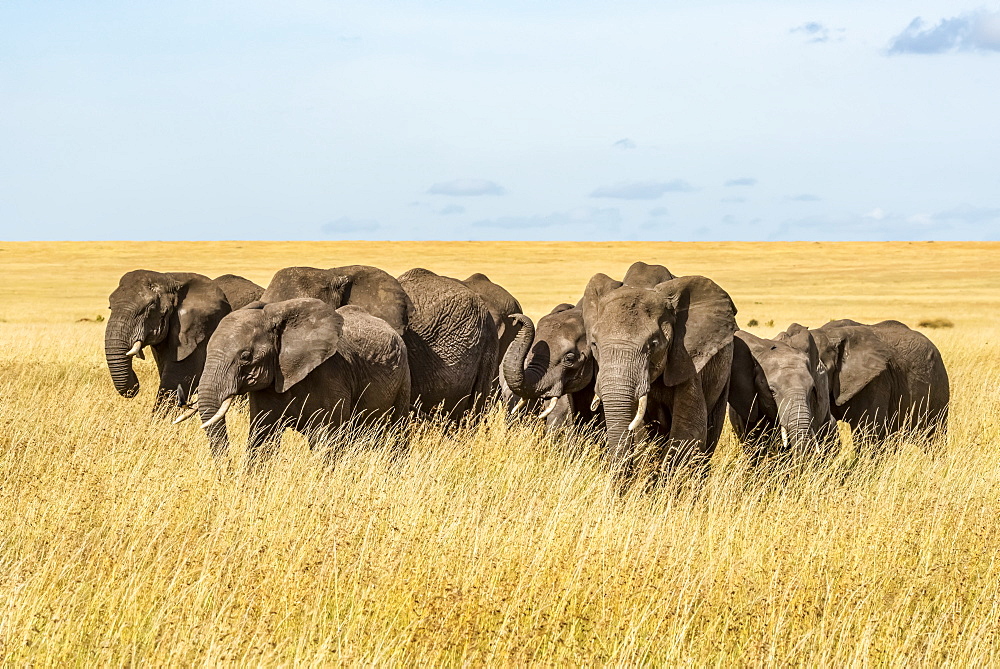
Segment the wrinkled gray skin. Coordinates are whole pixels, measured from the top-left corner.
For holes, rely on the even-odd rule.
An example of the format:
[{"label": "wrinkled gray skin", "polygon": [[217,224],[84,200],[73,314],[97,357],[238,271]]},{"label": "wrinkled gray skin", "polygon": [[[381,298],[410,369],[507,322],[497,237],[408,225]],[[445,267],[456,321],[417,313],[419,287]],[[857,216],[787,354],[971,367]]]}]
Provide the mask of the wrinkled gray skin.
[{"label": "wrinkled gray skin", "polygon": [[498,342],[496,325],[484,300],[460,281],[438,275],[425,269],[417,268],[400,275],[399,281],[413,305],[408,328],[403,336],[408,351],[412,382],[412,405],[424,412],[431,412],[439,408],[451,418],[458,419],[470,412],[480,413],[487,403],[498,368]]},{"label": "wrinkled gray skin", "polygon": [[221,319],[233,309],[240,309],[264,289],[241,277],[226,275],[214,280],[200,274],[175,272],[164,273],[147,270],[134,270],[123,275],[118,286],[109,297],[110,314],[105,331],[105,351],[108,367],[116,390],[125,397],[133,397],[139,392],[139,383],[128,352],[136,342],[151,348],[159,372],[160,382],[154,405],[154,411],[163,406],[179,386],[186,395],[197,385],[204,363],[208,339]]},{"label": "wrinkled gray skin", "polygon": [[[870,437],[875,443],[900,430],[913,429],[933,434],[939,429],[946,430],[950,397],[949,378],[939,351],[926,336],[897,321],[884,321],[870,326],[849,320],[840,320],[809,331],[818,345],[821,359],[830,372],[831,412],[837,419],[847,422],[858,435]],[[803,326],[794,323],[785,333],[788,338],[804,330]]]},{"label": "wrinkled gray skin", "polygon": [[743,330],[735,333],[732,369],[728,399],[730,420],[737,435],[754,465],[759,464],[767,453],[780,443],[783,455],[790,453],[808,457],[824,456],[834,453],[838,444],[836,419],[831,415],[828,374],[811,333],[804,331],[783,339],[763,339]]},{"label": "wrinkled gray skin", "polygon": [[496,325],[498,334],[498,360],[502,359],[517,334],[517,327],[515,323],[515,314],[522,314],[522,308],[519,302],[511,293],[501,286],[493,282],[484,274],[476,273],[461,282],[472,290],[484,300]]},{"label": "wrinkled gray skin", "polygon": [[540,400],[548,401],[557,397],[555,408],[544,418],[550,430],[576,422],[584,424],[603,413],[590,409],[594,395],[595,365],[586,334],[582,307],[562,303],[538,321],[537,329],[527,316],[518,313],[513,319],[520,329],[502,361],[502,387],[513,395],[515,402],[521,399],[529,401],[529,410],[536,410]]},{"label": "wrinkled gray skin", "polygon": [[[651,287],[624,284],[599,273],[589,281],[582,303],[588,338],[597,362],[596,390],[602,401],[607,425],[607,445],[610,462],[621,475],[632,475],[638,442],[651,432],[663,446],[653,457],[653,464],[662,475],[688,463],[705,470],[718,442],[724,421],[733,351],[736,309],[727,293],[706,277],[690,276],[666,280]],[[627,276],[637,284],[648,284],[650,271],[666,276],[666,268],[638,264]],[[636,416],[644,395],[647,403],[644,415]]]},{"label": "wrinkled gray skin", "polygon": [[267,289],[259,299],[265,303],[273,303],[299,297],[307,297],[319,299],[335,308],[347,305],[356,305],[390,324],[401,335],[407,327],[412,306],[406,294],[396,279],[381,269],[362,265],[353,265],[323,270],[307,267],[290,267],[279,270],[273,277]]},{"label": "wrinkled gray skin", "polygon": [[[227,399],[246,393],[249,398],[251,431],[246,452],[251,466],[263,464],[277,446],[284,428],[292,428],[306,435],[312,448],[328,429],[357,416],[388,420],[404,417],[410,406],[410,379],[406,351],[401,337],[383,320],[354,305],[336,309],[315,298],[298,298],[265,305],[260,303],[232,313],[222,320],[209,342],[205,368],[199,388],[199,414],[204,423],[213,418]],[[214,457],[224,457],[229,452],[225,418],[205,428]]]}]

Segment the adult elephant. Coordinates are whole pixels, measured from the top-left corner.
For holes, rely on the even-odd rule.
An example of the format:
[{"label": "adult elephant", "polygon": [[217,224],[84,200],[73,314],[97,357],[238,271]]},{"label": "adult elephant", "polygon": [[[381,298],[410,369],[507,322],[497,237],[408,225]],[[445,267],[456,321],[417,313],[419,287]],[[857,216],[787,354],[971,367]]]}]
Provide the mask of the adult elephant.
[{"label": "adult elephant", "polygon": [[482,273],[476,273],[461,282],[482,298],[486,304],[497,328],[498,338],[498,359],[502,360],[509,347],[517,334],[517,328],[515,316],[522,313],[523,309],[517,299],[503,287],[495,283]]},{"label": "adult elephant", "polygon": [[[938,429],[946,430],[950,397],[949,377],[939,350],[926,336],[897,321],[891,320],[869,325],[850,320],[839,320],[810,330],[819,348],[820,357],[830,374],[831,411],[834,417],[847,423],[862,436],[878,441],[903,430],[920,430],[932,436]],[[794,323],[785,333],[789,339],[807,328]]]},{"label": "adult elephant", "polygon": [[425,412],[431,412],[439,408],[451,418],[458,419],[470,412],[481,412],[488,400],[498,368],[498,342],[496,325],[484,300],[460,281],[439,275],[423,268],[414,268],[397,278],[413,305],[408,328],[403,335],[407,348],[412,379],[411,396],[413,406]]},{"label": "adult elephant", "polygon": [[214,280],[200,274],[135,270],[122,275],[118,286],[109,297],[110,314],[105,331],[105,351],[108,367],[116,390],[125,397],[133,397],[138,393],[140,385],[133,368],[133,357],[144,358],[143,347],[150,347],[159,371],[160,382],[153,409],[159,408],[179,386],[186,395],[197,385],[204,364],[207,342],[220,320],[231,311],[240,308],[260,295],[264,289],[241,277],[229,274]]},{"label": "adult elephant", "polygon": [[550,430],[577,421],[585,424],[601,414],[594,405],[595,362],[587,338],[582,307],[564,303],[557,306],[548,314],[540,319],[536,328],[531,319],[522,314],[516,314],[513,321],[521,327],[502,361],[502,387],[515,398],[532,405],[541,400],[545,405],[542,416]]},{"label": "adult elephant", "polygon": [[404,417],[410,406],[410,379],[406,349],[401,337],[389,324],[354,305],[336,309],[316,298],[299,298],[268,304],[259,303],[231,313],[220,322],[208,345],[207,360],[199,389],[198,409],[214,456],[223,457],[229,452],[225,417],[234,396],[248,394],[251,430],[247,448],[248,463],[258,465],[273,451],[285,427],[305,433],[313,447],[328,428],[338,426],[354,416],[390,419]]},{"label": "adult elephant", "polygon": [[734,306],[728,294],[711,280],[701,276],[687,276],[667,280],[650,287],[627,285],[600,273],[590,279],[582,303],[587,335],[598,365],[595,389],[604,407],[610,461],[624,475],[634,471],[637,441],[650,431],[663,443],[653,462],[662,474],[686,463],[706,466],[719,440],[724,422],[733,350],[733,334],[737,329]]},{"label": "adult elephant", "polygon": [[347,305],[356,305],[388,323],[397,333],[402,334],[407,327],[412,304],[398,281],[385,271],[375,267],[363,265],[353,265],[326,269],[306,267],[291,267],[278,270],[260,299],[265,303],[273,303],[295,298],[306,297],[318,299],[336,308]]},{"label": "adult elephant", "polygon": [[728,396],[730,421],[738,438],[754,464],[759,464],[776,443],[781,443],[783,453],[830,455],[837,447],[837,423],[831,412],[828,371],[820,359],[818,348],[812,335],[804,329],[794,335],[775,339],[763,339],[743,330],[735,333],[731,378]]}]

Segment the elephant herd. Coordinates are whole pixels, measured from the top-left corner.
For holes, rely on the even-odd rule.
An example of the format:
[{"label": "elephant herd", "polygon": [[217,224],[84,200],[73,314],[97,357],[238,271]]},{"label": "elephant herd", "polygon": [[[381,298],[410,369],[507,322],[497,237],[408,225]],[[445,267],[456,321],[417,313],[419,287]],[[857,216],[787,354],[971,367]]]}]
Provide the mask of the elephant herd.
[{"label": "elephant herd", "polygon": [[253,467],[266,461],[286,427],[303,432],[313,446],[345,421],[401,421],[412,415],[439,412],[451,420],[479,416],[498,395],[511,413],[535,412],[551,430],[588,424],[603,433],[606,458],[616,474],[629,479],[642,463],[661,476],[686,465],[705,471],[722,433],[726,415],[752,461],[759,464],[770,454],[822,459],[839,451],[838,419],[873,446],[902,429],[932,433],[946,426],[950,384],[940,353],[927,337],[894,320],[867,326],[850,320],[833,321],[813,330],[797,324],[769,340],[738,329],[734,302],[720,286],[704,276],[675,276],[664,266],[635,262],[620,281],[601,273],[592,276],[577,304],[561,303],[534,324],[509,292],[480,273],[461,281],[418,268],[395,277],[378,268],[360,265],[324,269],[292,267],[277,271],[266,289],[234,274],[212,279],[196,273],[127,272],[111,295],[104,349],[115,389],[125,397],[135,396],[140,386],[131,364],[149,346],[161,377],[153,410],[164,410],[173,399],[184,411],[174,422],[199,414],[213,454],[221,458],[229,452],[225,416],[235,397],[248,396],[251,427],[246,456]]}]

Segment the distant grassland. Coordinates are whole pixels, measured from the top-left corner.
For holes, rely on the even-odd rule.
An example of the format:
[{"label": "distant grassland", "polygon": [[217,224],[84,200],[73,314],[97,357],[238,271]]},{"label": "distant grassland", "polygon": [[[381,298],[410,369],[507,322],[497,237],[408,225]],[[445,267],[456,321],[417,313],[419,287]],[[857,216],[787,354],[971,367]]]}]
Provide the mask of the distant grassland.
[{"label": "distant grassland", "polygon": [[[0,658],[7,665],[380,663],[828,665],[997,664],[1000,644],[1000,244],[902,243],[649,243],[111,242],[107,243],[0,243],[0,593]],[[600,465],[599,449],[584,437],[548,437],[533,419],[508,424],[497,410],[482,425],[449,432],[430,422],[386,434],[347,435],[337,464],[329,466],[289,432],[269,474],[250,478],[216,470],[195,420],[176,427],[149,416],[155,368],[149,359],[136,365],[144,390],[134,401],[116,396],[104,363],[102,345],[108,295],[123,272],[136,268],[241,274],[264,285],[279,267],[374,264],[396,275],[416,265],[461,278],[480,270],[513,292],[530,316],[539,317],[560,301],[576,302],[591,274],[601,271],[619,279],[634,259],[665,264],[676,274],[705,274],[734,296],[740,325],[769,336],[795,321],[814,327],[834,318],[953,323],[923,330],[940,346],[951,376],[953,405],[950,435],[932,444],[904,438],[881,466],[846,451],[830,469],[791,480],[753,474],[727,429],[706,487],[696,494],[683,481],[650,494],[616,495]],[[246,411],[237,407],[232,425],[236,444],[246,438]],[[390,443],[408,443],[409,453],[392,458]]]}]

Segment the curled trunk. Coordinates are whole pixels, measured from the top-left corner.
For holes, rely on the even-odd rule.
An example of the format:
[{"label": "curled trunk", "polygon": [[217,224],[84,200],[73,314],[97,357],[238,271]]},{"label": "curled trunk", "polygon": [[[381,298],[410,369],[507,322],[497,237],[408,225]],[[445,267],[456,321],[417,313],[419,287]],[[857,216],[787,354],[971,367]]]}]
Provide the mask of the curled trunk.
[{"label": "curled trunk", "polygon": [[502,371],[506,382],[511,391],[517,396],[528,399],[538,399],[543,396],[545,389],[539,386],[547,370],[536,364],[530,364],[525,369],[525,363],[534,339],[535,329],[529,318],[522,316],[515,316],[515,321],[521,324],[521,328],[512,344],[508,348],[503,358]]},{"label": "curled trunk", "polygon": [[127,354],[135,343],[137,335],[135,334],[133,325],[126,317],[114,314],[109,319],[105,334],[105,353],[108,366],[116,392],[125,397],[134,397],[139,391],[140,386],[139,381],[134,371],[132,357]]}]

